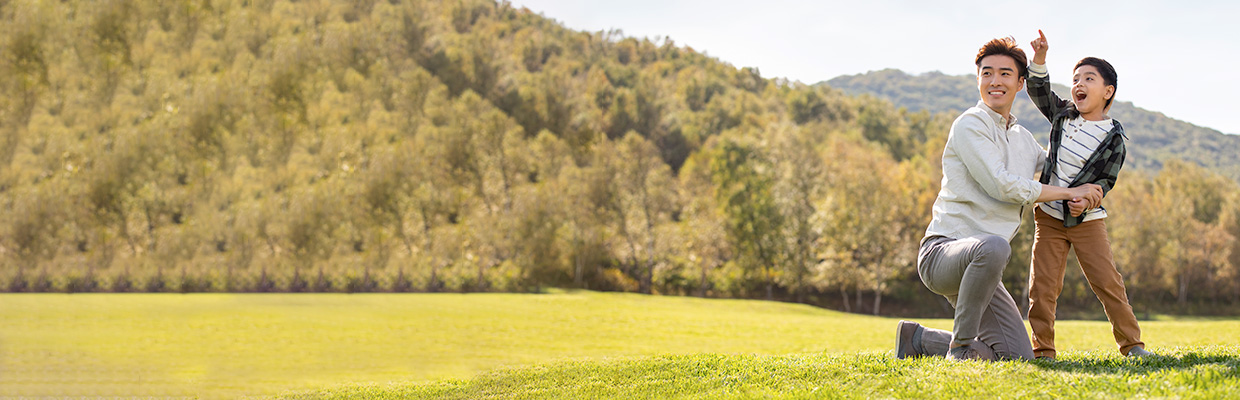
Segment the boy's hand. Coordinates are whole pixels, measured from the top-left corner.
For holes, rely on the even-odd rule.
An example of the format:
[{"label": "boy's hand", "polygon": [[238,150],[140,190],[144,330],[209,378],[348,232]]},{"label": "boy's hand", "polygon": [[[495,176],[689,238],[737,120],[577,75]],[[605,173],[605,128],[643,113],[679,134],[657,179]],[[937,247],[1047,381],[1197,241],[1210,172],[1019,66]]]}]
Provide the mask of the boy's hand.
[{"label": "boy's hand", "polygon": [[1068,202],[1069,210],[1072,217],[1078,217],[1086,210],[1088,205],[1084,199],[1078,199],[1074,199]]},{"label": "boy's hand", "polygon": [[1035,39],[1030,43],[1034,51],[1033,63],[1041,65],[1045,65],[1046,52],[1048,48],[1048,43],[1046,38],[1042,31],[1038,30],[1039,34],[1039,38]]},{"label": "boy's hand", "polygon": [[1081,200],[1086,209],[1098,207],[1101,204],[1104,194],[1100,186],[1092,183],[1088,183],[1083,185],[1071,188],[1070,189],[1072,193],[1072,201]]}]

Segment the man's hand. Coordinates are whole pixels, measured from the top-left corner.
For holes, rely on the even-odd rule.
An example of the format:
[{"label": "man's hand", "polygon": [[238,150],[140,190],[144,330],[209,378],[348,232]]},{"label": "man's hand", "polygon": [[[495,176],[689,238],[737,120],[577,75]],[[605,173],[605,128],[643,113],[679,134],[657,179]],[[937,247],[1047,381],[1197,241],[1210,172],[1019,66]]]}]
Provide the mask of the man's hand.
[{"label": "man's hand", "polygon": [[1048,47],[1047,39],[1041,30],[1038,30],[1039,34],[1039,38],[1035,39],[1030,43],[1034,51],[1034,55],[1032,61],[1034,64],[1045,65],[1046,54]]},{"label": "man's hand", "polygon": [[1073,201],[1079,200],[1084,202],[1085,209],[1095,208],[1101,205],[1103,194],[1101,186],[1094,184],[1085,184],[1070,189],[1072,194]]},{"label": "man's hand", "polygon": [[1078,217],[1087,209],[1087,205],[1083,199],[1074,199],[1068,202],[1069,210],[1072,217]]}]

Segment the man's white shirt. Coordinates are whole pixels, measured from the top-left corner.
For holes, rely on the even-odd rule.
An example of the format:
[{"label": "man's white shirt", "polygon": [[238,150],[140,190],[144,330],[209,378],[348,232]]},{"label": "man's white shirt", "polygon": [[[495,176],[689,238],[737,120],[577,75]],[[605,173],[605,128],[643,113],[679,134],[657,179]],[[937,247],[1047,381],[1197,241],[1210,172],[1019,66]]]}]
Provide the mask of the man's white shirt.
[{"label": "man's white shirt", "polygon": [[985,234],[995,235],[1010,240],[1019,228],[1024,206],[1033,204],[1041,194],[1042,185],[1033,178],[1041,170],[1047,154],[1028,130],[1016,123],[1015,117],[1010,121],[980,101],[977,105],[965,111],[952,125],[943,156],[943,178],[940,192],[933,206],[933,217],[925,236],[943,236],[957,239]]}]

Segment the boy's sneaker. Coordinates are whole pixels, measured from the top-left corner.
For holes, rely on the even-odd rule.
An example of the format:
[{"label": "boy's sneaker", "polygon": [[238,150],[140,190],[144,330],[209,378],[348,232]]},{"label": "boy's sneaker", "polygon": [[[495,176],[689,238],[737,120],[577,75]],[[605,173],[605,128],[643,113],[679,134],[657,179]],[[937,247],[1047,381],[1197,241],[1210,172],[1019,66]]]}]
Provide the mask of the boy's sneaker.
[{"label": "boy's sneaker", "polygon": [[982,356],[974,349],[969,345],[962,346],[956,347],[949,349],[946,358],[950,360],[962,361],[969,360],[983,360]]},{"label": "boy's sneaker", "polygon": [[914,345],[914,338],[917,331],[921,326],[915,322],[900,320],[897,325],[897,340],[895,352],[895,358],[900,359],[918,357],[922,355]]},{"label": "boy's sneaker", "polygon": [[1155,354],[1146,350],[1142,347],[1134,347],[1125,355],[1128,357],[1140,358],[1144,358],[1148,357],[1155,356]]}]

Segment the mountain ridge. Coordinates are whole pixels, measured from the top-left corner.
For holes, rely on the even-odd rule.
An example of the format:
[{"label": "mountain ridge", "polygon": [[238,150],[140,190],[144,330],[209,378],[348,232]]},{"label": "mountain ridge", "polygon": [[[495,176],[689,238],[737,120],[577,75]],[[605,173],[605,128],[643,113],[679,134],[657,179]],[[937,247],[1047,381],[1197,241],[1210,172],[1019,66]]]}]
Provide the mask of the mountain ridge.
[{"label": "mountain ridge", "polygon": [[[1130,101],[1116,100],[1110,113],[1112,117],[1123,122],[1128,140],[1128,164],[1142,169],[1159,170],[1168,160],[1181,159],[1206,167],[1240,182],[1240,161],[1233,156],[1240,153],[1240,135],[1229,135],[1216,130],[1169,117],[1162,113],[1137,107]],[[829,86],[853,95],[869,95],[889,101],[894,105],[916,111],[926,110],[934,114],[943,113],[957,114],[978,102],[975,77],[968,75],[949,75],[936,71],[914,75],[895,69],[886,69],[867,73],[841,76],[815,84]],[[1046,144],[1050,126],[1031,102],[1026,91],[1022,89],[1013,108],[1013,113],[1019,122],[1033,133],[1040,143]],[[1052,84],[1052,89],[1063,97],[1069,88],[1060,84]]]}]

